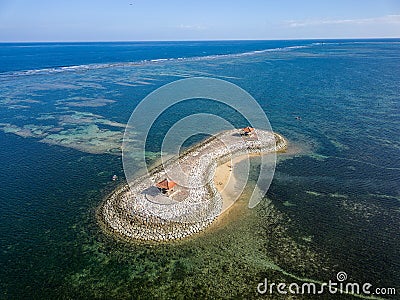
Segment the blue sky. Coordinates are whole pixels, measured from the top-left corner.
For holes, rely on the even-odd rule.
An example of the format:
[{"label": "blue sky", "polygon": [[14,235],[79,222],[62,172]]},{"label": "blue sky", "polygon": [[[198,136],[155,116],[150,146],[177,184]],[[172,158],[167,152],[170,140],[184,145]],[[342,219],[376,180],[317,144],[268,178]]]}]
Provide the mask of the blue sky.
[{"label": "blue sky", "polygon": [[107,41],[140,40],[204,40],[227,39],[282,39],[400,37],[400,0],[258,0],[107,0],[0,0],[0,41]]}]

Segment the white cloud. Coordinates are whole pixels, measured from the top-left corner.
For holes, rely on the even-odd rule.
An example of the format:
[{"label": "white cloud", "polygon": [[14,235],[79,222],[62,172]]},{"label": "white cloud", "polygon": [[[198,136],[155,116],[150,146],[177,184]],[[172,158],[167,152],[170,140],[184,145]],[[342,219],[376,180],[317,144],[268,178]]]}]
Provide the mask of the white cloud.
[{"label": "white cloud", "polygon": [[181,24],[177,27],[180,29],[185,30],[190,30],[199,31],[206,30],[207,28],[206,26],[200,25],[187,25]]},{"label": "white cloud", "polygon": [[400,25],[400,15],[387,15],[387,16],[371,18],[351,19],[323,19],[305,20],[299,21],[293,20],[286,22],[286,25],[293,28],[300,27],[317,26],[326,25],[349,24],[357,25],[376,24],[396,24]]}]

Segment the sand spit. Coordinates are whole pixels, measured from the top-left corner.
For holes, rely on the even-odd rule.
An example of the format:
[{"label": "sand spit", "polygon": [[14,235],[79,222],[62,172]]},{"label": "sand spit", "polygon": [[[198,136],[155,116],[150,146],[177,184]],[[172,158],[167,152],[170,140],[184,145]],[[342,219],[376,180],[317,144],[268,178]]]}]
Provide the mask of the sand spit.
[{"label": "sand spit", "polygon": [[[105,199],[99,211],[99,217],[107,230],[129,240],[158,241],[165,241],[185,238],[202,231],[212,223],[221,212],[225,202],[231,199],[223,199],[215,184],[214,175],[218,166],[227,162],[236,157],[251,154],[271,153],[285,150],[287,146],[286,140],[278,134],[267,131],[257,130],[249,136],[242,136],[240,130],[228,130],[220,133],[187,150],[177,158],[173,158],[154,168],[147,174],[138,178],[129,185],[121,186]],[[177,185],[172,192],[167,195],[162,194],[154,185],[166,178],[175,181]],[[218,180],[226,181],[227,176],[222,176]]]}]

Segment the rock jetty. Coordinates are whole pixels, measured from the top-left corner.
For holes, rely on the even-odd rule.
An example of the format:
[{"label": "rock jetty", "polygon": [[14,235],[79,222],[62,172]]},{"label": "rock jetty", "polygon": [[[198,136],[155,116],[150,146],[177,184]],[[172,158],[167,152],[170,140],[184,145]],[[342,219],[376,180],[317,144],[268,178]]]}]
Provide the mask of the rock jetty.
[{"label": "rock jetty", "polygon": [[[99,210],[99,217],[107,230],[129,240],[156,241],[166,241],[186,238],[203,230],[210,225],[221,212],[223,200],[216,188],[213,179],[217,166],[237,156],[248,154],[265,153],[284,151],[287,146],[287,142],[281,135],[268,131],[256,129],[249,136],[241,130],[228,130],[213,136],[186,151],[178,157],[169,160],[151,170],[145,175],[138,178],[132,183],[121,186],[104,200]],[[177,184],[177,189],[170,195],[165,195],[155,187],[156,183],[166,178],[174,180]]]}]

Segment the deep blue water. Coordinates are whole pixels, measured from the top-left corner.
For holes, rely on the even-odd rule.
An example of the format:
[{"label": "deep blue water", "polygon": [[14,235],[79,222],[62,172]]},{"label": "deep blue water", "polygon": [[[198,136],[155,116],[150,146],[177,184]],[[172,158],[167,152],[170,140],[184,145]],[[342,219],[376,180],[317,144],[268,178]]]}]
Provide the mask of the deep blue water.
[{"label": "deep blue water", "polygon": [[[346,271],[353,281],[370,282],[376,286],[399,287],[400,277],[399,237],[400,213],[400,117],[400,40],[346,40],[306,41],[149,42],[127,43],[66,43],[0,44],[0,262],[0,298],[101,298],[157,297],[168,295],[172,297],[218,297],[228,291],[232,297],[252,298],[257,284],[265,275],[288,282],[290,278],[264,267],[259,261],[271,261],[293,275],[324,281],[334,278],[337,271]],[[253,211],[251,217],[226,226],[223,237],[208,235],[182,244],[157,246],[127,245],[104,235],[96,221],[95,212],[103,197],[118,184],[110,180],[115,173],[123,180],[122,162],[118,154],[123,128],[136,105],[149,93],[166,83],[193,76],[205,76],[225,79],[238,85],[250,93],[266,112],[274,130],[283,134],[300,153],[279,162],[268,196],[274,209],[273,225],[268,206]],[[157,121],[149,145],[149,154],[157,157],[160,143],[166,130],[177,120],[192,113],[209,112],[240,123],[232,111],[199,98],[186,103]],[[255,223],[260,227],[255,231],[248,231]],[[277,230],[286,227],[284,233]]]},{"label": "deep blue water", "polygon": [[[162,59],[174,59],[207,56],[236,54],[269,49],[274,49],[295,46],[309,45],[312,43],[340,43],[345,41],[337,40],[292,40],[288,41],[247,41],[183,42],[104,42],[78,43],[0,43],[0,73],[16,71],[24,71],[77,66],[92,64],[106,64],[128,62],[141,62]],[[372,42],[376,40],[362,40]],[[381,43],[386,40],[377,40]],[[344,42],[352,42],[352,40],[347,40]],[[390,39],[388,41],[394,41]]]},{"label": "deep blue water", "polygon": [[139,62],[160,59],[172,59],[214,55],[233,54],[303,44],[310,43],[302,41],[251,41],[247,42],[235,41],[221,41],[219,42],[129,42],[97,43],[11,43],[1,44],[0,51],[0,72],[18,71],[83,65],[128,62]]}]

